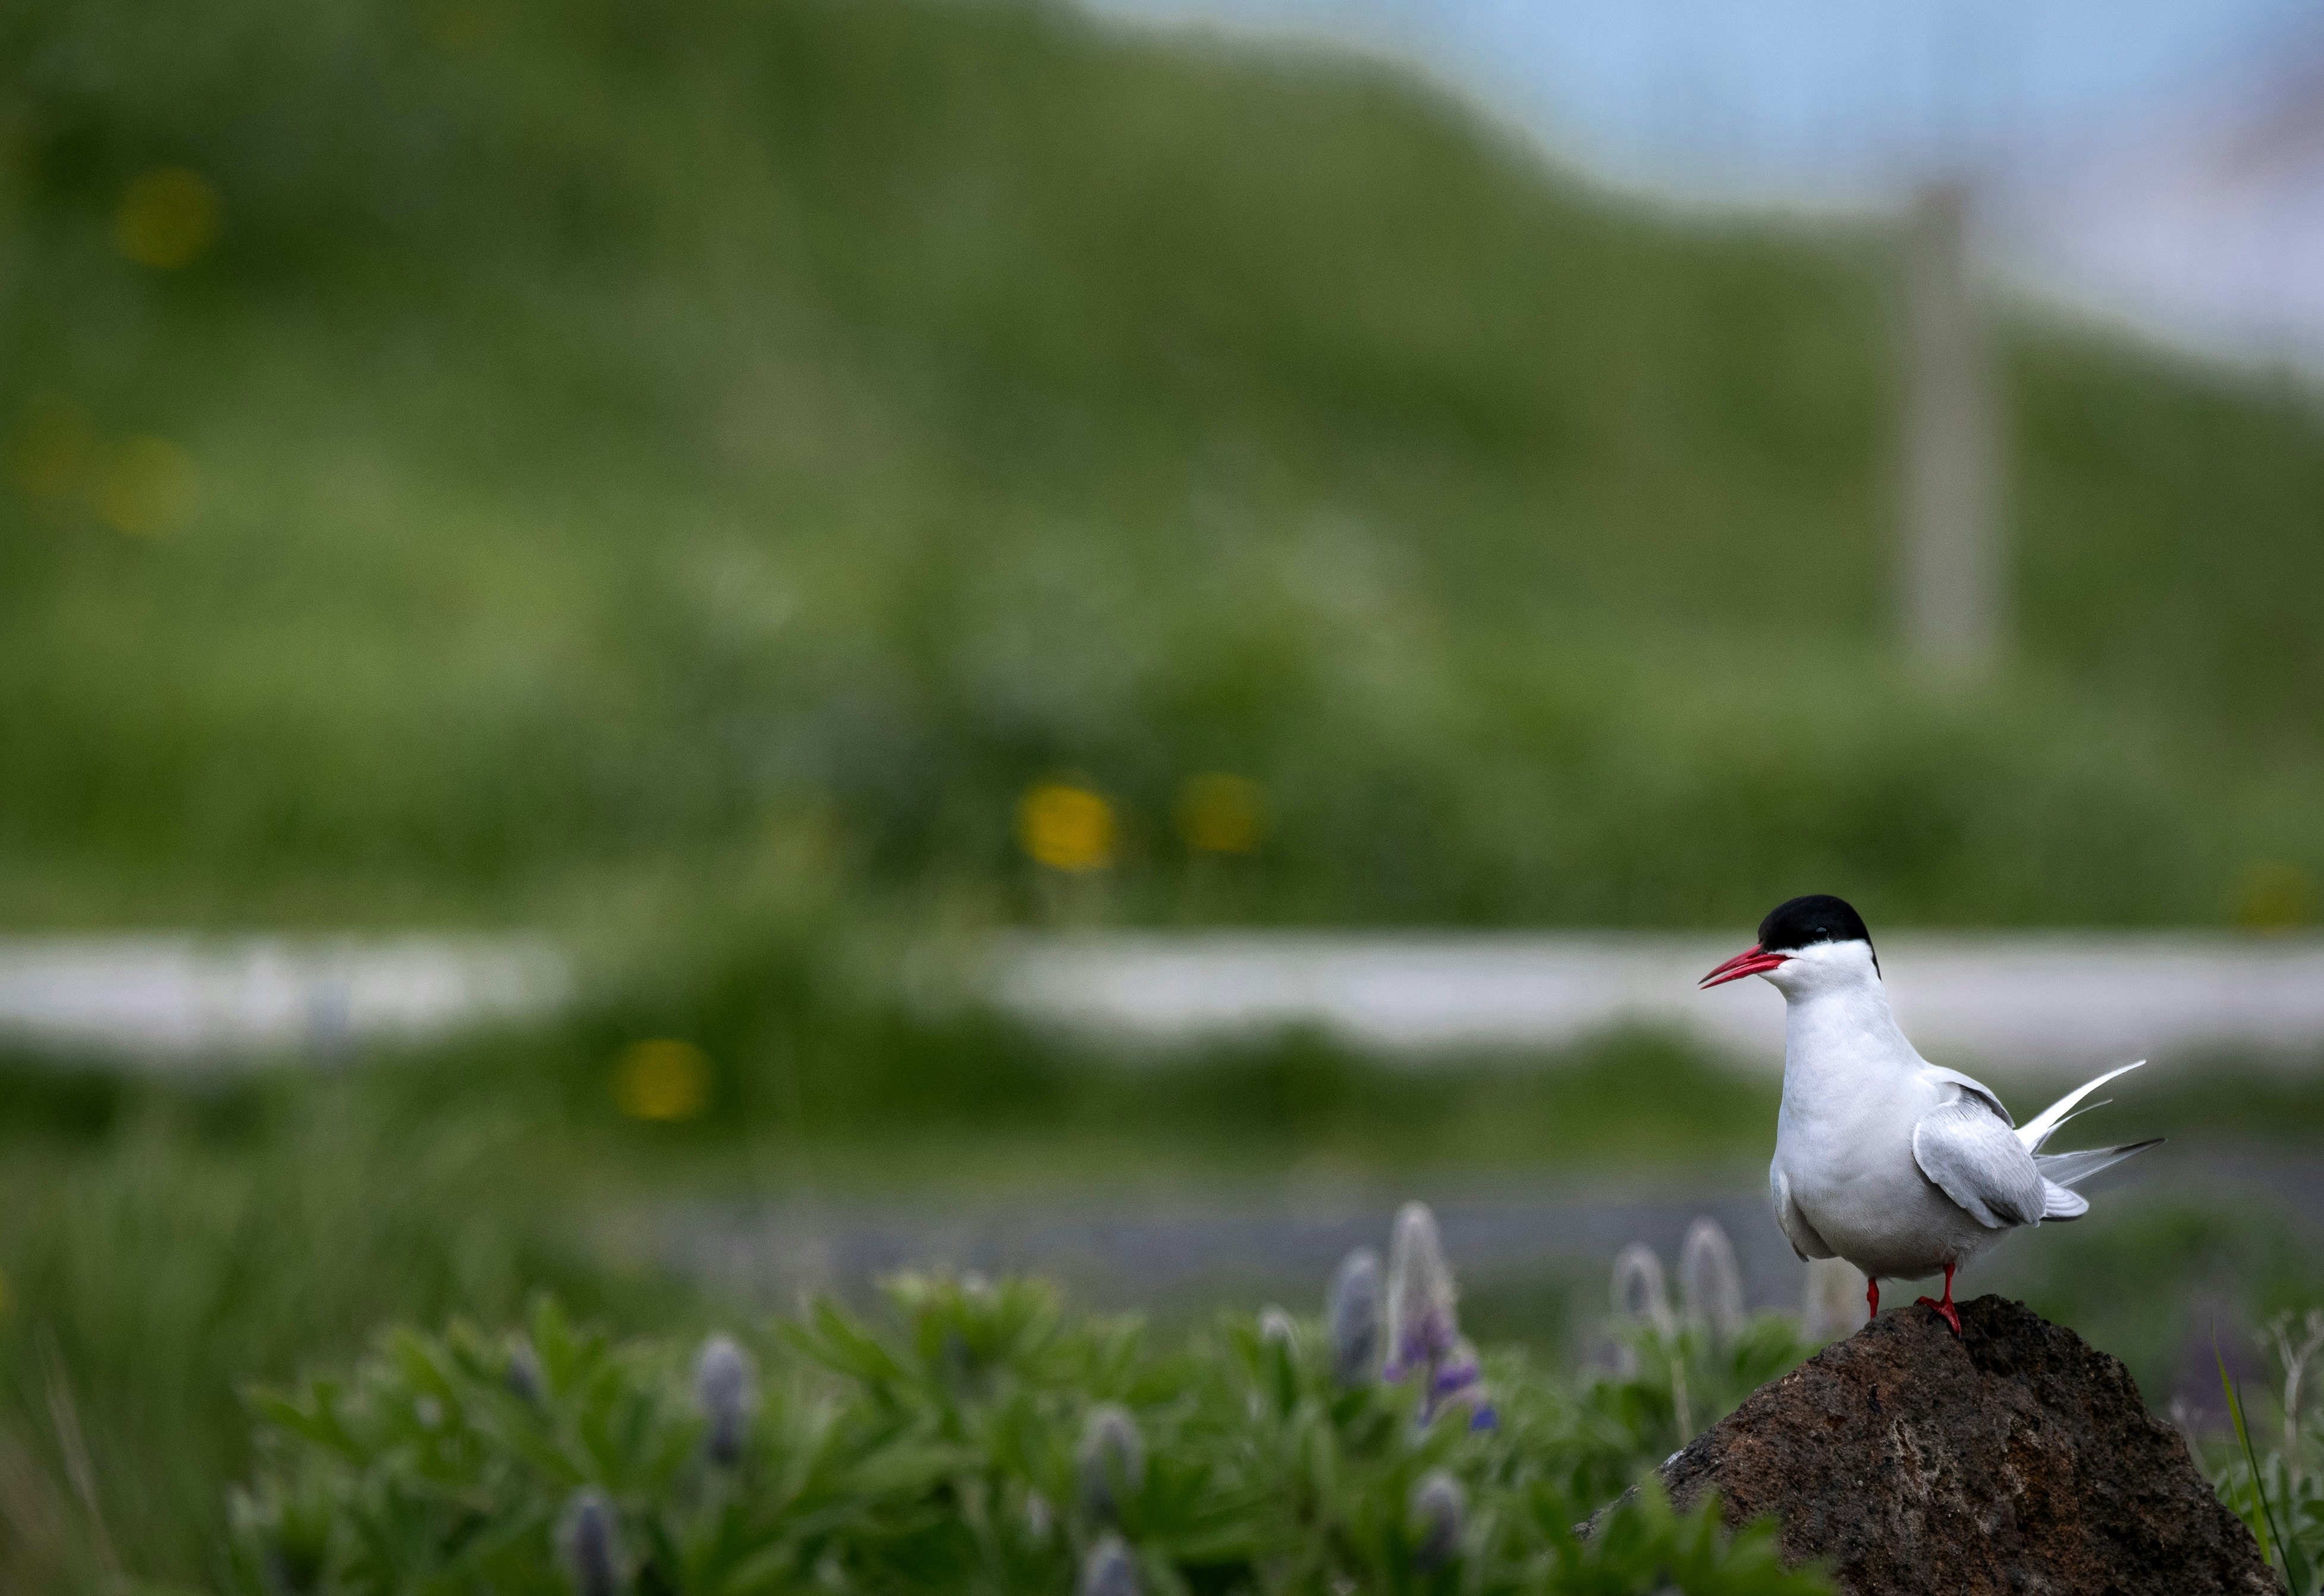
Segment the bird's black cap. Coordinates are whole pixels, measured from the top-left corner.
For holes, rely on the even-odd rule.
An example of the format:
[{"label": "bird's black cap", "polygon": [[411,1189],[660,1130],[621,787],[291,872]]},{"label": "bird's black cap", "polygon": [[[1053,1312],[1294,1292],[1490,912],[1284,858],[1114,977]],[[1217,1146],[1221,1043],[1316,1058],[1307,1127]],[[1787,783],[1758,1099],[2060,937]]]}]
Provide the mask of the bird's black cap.
[{"label": "bird's black cap", "polygon": [[1779,906],[1764,918],[1757,931],[1758,946],[1769,952],[1792,952],[1816,943],[1861,940],[1870,946],[1872,941],[1863,919],[1849,903],[1835,896],[1819,894],[1794,898]]}]

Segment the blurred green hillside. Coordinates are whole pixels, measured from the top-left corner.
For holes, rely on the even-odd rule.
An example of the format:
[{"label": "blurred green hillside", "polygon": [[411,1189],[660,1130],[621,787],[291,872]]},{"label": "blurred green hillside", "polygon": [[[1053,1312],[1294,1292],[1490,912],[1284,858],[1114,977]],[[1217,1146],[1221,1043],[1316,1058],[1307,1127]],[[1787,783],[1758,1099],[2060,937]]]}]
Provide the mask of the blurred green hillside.
[{"label": "blurred green hillside", "polygon": [[[1895,659],[1886,610],[1891,274],[1885,239],[1694,226],[1591,197],[1433,97],[1378,69],[1131,37],[1014,1],[226,0],[198,8],[62,0],[0,17],[0,385],[14,485],[0,493],[0,923],[590,921],[709,892],[889,895],[958,918],[1739,923],[1797,890],[1847,891],[1877,920],[2159,922],[2313,917],[2324,690],[2324,438],[2309,405],[2052,331],[2015,329],[2021,660],[1986,689],[1940,691]],[[1063,772],[1111,796],[1121,825],[1112,871],[1044,880],[1017,847],[1019,794]],[[1186,780],[1234,773],[1263,808],[1207,853],[1182,835]]]}]

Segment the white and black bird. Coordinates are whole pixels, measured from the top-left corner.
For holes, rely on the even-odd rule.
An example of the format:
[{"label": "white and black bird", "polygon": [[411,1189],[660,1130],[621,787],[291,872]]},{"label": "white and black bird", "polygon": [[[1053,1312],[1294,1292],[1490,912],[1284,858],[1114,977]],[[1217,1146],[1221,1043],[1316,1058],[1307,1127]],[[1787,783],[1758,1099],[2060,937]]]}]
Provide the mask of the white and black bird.
[{"label": "white and black bird", "polygon": [[1856,909],[1839,898],[1817,894],[1785,901],[1761,922],[1757,943],[1702,977],[1703,989],[1757,973],[1781,991],[1787,1002],[1785,1070],[1770,1184],[1778,1222],[1801,1259],[1843,1258],[1868,1277],[1868,1306],[1877,1315],[1879,1280],[1945,1276],[1944,1299],[1920,1298],[1960,1333],[1951,1293],[1954,1270],[2017,1228],[2081,1217],[2089,1206],[2071,1187],[2160,1140],[2053,1155],[2041,1149],[2088,1094],[2138,1064],[2112,1071],[2066,1095],[2021,1128],[1995,1092],[1969,1075],[1926,1062],[1904,1035],[1893,1016],[1869,934]]}]

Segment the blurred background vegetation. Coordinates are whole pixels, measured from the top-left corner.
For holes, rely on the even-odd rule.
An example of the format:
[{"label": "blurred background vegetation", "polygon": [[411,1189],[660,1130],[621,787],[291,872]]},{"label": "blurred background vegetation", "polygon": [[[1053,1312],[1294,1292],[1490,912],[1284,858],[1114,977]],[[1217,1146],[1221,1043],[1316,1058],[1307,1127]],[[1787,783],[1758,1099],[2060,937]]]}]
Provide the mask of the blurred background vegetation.
[{"label": "blurred background vegetation", "polygon": [[[0,909],[13,924],[587,920],[808,863],[981,919],[1057,914],[1373,923],[1741,924],[1805,881],[1844,881],[1878,922],[2121,924],[2313,917],[2324,845],[2310,820],[2324,654],[2312,618],[2324,453],[2311,403],[2034,324],[2008,328],[2019,499],[2016,659],[1983,689],[1940,690],[1900,660],[1888,615],[1891,247],[1880,232],[1707,225],[1615,205],[1385,69],[1110,35],[1056,7],[1002,5],[230,4],[192,18],[79,0],[5,21],[4,402],[15,491],[0,500]],[[1019,794],[1066,773],[1112,800],[1119,857],[1102,893],[1045,897],[1011,835]],[[1188,840],[1205,772],[1256,782],[1268,840],[1257,857]]]},{"label": "blurred background vegetation", "polygon": [[[623,1328],[683,1329],[747,1308],[609,1233],[651,1204],[747,1194],[846,1200],[1197,1184],[1751,1178],[1773,1123],[1773,1088],[1655,1038],[1616,1038],[1566,1059],[1453,1058],[1419,1075],[1290,1036],[1142,1070],[974,1012],[932,1014],[883,983],[900,936],[1028,923],[1747,926],[1803,886],[1847,891],[1877,924],[2301,926],[2319,918],[2324,442],[2312,396],[2024,318],[2004,323],[2016,490],[2014,652],[1983,682],[1932,682],[1902,655],[1889,608],[1895,242],[1881,226],[1715,221],[1618,202],[1386,66],[1125,33],[1019,0],[221,0],[202,8],[60,0],[0,17],[0,927],[540,927],[601,955],[570,1018],[352,1067],[156,1081],[29,1056],[0,1066],[0,1585],[59,1591],[206,1578],[247,1444],[241,1387],[348,1352],[386,1318],[506,1317],[540,1285]],[[2103,1212],[2008,1281],[2171,1390],[2204,1303],[2252,1315],[2314,1300],[2322,1273],[2290,1219],[2174,1195]],[[2312,1146],[2324,1088],[2231,1074],[2139,1103],[2144,1123]],[[1598,1280],[1479,1288],[1478,1333],[1579,1354]]]}]

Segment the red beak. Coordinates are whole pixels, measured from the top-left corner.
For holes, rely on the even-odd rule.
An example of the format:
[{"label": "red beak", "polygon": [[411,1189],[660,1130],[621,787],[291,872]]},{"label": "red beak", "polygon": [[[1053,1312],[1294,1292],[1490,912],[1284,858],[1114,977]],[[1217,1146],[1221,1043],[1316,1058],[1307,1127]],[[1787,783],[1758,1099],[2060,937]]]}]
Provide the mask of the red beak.
[{"label": "red beak", "polygon": [[1711,970],[1699,983],[1699,989],[1702,990],[1748,976],[1773,970],[1785,962],[1787,955],[1781,953],[1767,953],[1756,944]]}]

